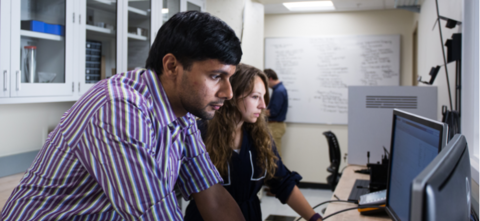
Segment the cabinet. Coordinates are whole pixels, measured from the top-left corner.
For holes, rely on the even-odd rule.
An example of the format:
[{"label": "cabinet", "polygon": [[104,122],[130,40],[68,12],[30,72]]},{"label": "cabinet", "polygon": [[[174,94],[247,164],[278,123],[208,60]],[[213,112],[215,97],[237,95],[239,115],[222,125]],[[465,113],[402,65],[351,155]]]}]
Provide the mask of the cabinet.
[{"label": "cabinet", "polygon": [[0,74],[0,84],[2,88],[0,92],[0,104],[69,101],[75,101],[97,82],[118,73],[144,66],[150,48],[161,25],[177,12],[189,10],[205,10],[205,2],[200,0],[20,0],[0,0]]},{"label": "cabinet", "polygon": [[183,0],[181,6],[181,11],[205,11],[205,2],[201,0]]},{"label": "cabinet", "polygon": [[0,0],[0,60],[0,74],[1,72],[0,81],[0,88],[1,86],[0,95],[0,99],[5,98],[10,96],[10,36],[10,17],[9,19],[10,13],[10,1]]},{"label": "cabinet", "polygon": [[55,96],[63,96],[70,97],[74,94],[72,88],[73,82],[73,73],[68,71],[72,69],[73,47],[73,30],[71,17],[66,17],[73,13],[73,4],[65,0],[29,0],[11,1],[1,0],[1,42],[2,60],[1,64],[2,80],[2,92],[0,102],[4,102],[7,97],[11,101],[23,101],[38,97]]},{"label": "cabinet", "polygon": [[84,93],[100,80],[111,76],[117,72],[117,66],[120,62],[121,52],[119,41],[121,34],[118,24],[120,23],[123,16],[121,6],[123,1],[99,0],[77,0],[78,16],[84,18],[84,21],[79,23],[77,38],[78,43],[76,48],[77,54],[76,62],[77,84],[76,97],[80,97]]}]

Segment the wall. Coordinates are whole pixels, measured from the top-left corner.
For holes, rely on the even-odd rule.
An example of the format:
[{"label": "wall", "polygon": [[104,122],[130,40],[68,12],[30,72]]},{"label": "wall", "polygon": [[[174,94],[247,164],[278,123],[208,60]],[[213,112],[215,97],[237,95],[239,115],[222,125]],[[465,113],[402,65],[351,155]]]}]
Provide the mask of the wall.
[{"label": "wall", "polygon": [[[401,70],[400,85],[411,85],[412,79],[412,38],[414,27],[414,13],[402,10],[383,10],[380,11],[342,12],[336,13],[321,13],[301,14],[265,15],[265,38],[272,37],[287,37],[310,36],[333,35],[366,35],[401,34]],[[285,136],[284,134],[282,151],[285,164],[292,170],[298,171],[303,177],[303,182],[307,182],[326,183],[327,174],[326,169],[329,165],[328,150],[326,138],[321,134],[325,131],[330,130],[336,134],[341,148],[342,156],[348,151],[348,130],[346,125],[303,124],[295,123],[288,123]],[[346,164],[342,157],[342,163],[341,168]]]},{"label": "wall", "polygon": [[207,0],[207,9],[206,11],[226,22],[235,32],[241,41],[243,54],[241,62],[248,64],[263,70],[263,54],[264,42],[263,38],[264,26],[264,6],[256,1],[248,0]]},{"label": "wall", "polygon": [[206,0],[206,11],[215,16],[219,18],[225,22],[235,31],[236,34],[239,39],[242,35],[243,11],[245,4],[246,0]]},{"label": "wall", "polygon": [[[445,26],[446,22],[442,20],[441,22],[444,43],[441,43],[439,33],[438,24],[434,26],[437,16],[435,4],[435,0],[425,0],[421,7],[421,12],[418,17],[418,64],[417,69],[418,75],[422,77],[422,80],[429,80],[430,78],[429,73],[431,68],[435,66],[444,64],[442,54],[442,46],[447,39],[451,38],[452,34],[461,32],[461,25],[453,29],[447,29]],[[438,120],[442,120],[441,108],[443,104],[449,106],[449,99],[446,76],[444,67],[442,66],[437,76],[433,85],[438,87]],[[439,0],[439,11],[440,15],[460,21],[462,21],[462,0]],[[447,65],[449,74],[449,79],[452,98],[452,104],[455,105],[454,95],[455,75],[455,63],[451,63]]]},{"label": "wall", "polygon": [[0,157],[13,155],[26,152],[39,150],[43,145],[47,135],[47,132],[53,129],[58,123],[61,117],[73,104],[73,102],[61,102],[57,103],[22,104],[8,104],[0,105]]},{"label": "wall", "polygon": [[247,0],[246,2],[244,14],[244,23],[242,39],[242,48],[243,54],[241,62],[248,64],[263,70],[264,66],[263,57],[264,59],[264,7],[262,4],[254,2]]}]

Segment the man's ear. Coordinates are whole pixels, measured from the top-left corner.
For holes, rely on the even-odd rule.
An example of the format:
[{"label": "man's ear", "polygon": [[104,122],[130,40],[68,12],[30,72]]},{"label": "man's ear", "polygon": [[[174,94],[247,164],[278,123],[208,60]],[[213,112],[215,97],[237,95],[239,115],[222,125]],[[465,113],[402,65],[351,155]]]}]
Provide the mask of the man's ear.
[{"label": "man's ear", "polygon": [[169,77],[177,78],[175,77],[178,75],[179,67],[179,63],[175,56],[173,54],[169,53],[165,55],[162,60],[163,64],[163,74]]}]

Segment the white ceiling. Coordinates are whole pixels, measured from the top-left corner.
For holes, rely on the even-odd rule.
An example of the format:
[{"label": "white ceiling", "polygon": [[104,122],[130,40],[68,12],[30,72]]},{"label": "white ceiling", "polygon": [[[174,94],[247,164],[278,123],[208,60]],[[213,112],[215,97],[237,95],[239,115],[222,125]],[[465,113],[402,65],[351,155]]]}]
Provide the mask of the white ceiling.
[{"label": "white ceiling", "polygon": [[[335,11],[328,11],[326,12],[345,11],[352,11],[373,10],[377,10],[394,9],[395,4],[395,0],[332,0],[333,3],[336,9]],[[305,1],[312,1],[310,0],[258,0],[264,5],[265,9],[265,14],[272,14],[295,13],[300,13],[298,12],[292,12],[285,8],[282,3],[286,2]],[[306,13],[312,13],[311,12],[304,12]]]}]

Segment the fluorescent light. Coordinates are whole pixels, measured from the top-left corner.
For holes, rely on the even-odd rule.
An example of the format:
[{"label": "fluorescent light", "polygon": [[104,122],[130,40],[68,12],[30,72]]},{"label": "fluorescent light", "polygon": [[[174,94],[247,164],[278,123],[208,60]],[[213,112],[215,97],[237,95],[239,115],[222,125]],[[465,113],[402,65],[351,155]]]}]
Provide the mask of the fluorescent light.
[{"label": "fluorescent light", "polygon": [[167,8],[162,8],[161,13],[164,14],[168,14],[169,13],[169,9]]},{"label": "fluorescent light", "polygon": [[335,10],[335,8],[332,2],[333,1],[306,1],[304,2],[287,2],[282,4],[289,10],[292,11],[318,11]]}]

